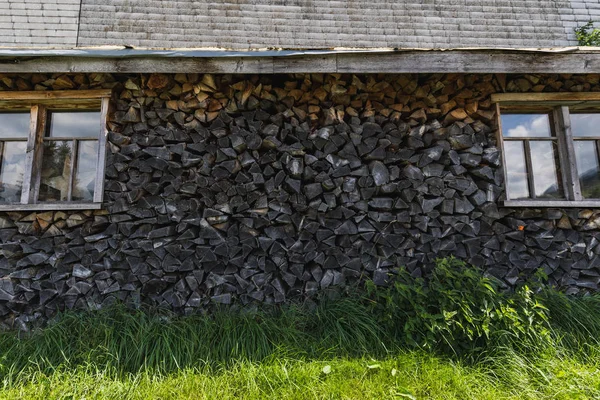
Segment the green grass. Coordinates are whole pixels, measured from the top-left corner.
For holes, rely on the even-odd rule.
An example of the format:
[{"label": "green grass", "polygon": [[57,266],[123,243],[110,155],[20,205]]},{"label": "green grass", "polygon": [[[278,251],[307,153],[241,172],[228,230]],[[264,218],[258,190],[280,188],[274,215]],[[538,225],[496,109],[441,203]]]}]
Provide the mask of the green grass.
[{"label": "green grass", "polygon": [[[149,372],[123,375],[89,366],[61,369],[52,373],[33,372],[19,382],[5,383],[0,398],[21,399],[71,399],[75,398],[140,399],[241,399],[431,399],[591,399],[600,396],[598,366],[562,358],[540,360],[536,365],[528,365],[524,360],[503,358],[510,363],[497,372],[481,367],[468,366],[420,352],[407,352],[380,360],[365,358],[319,360],[296,360],[284,357],[257,363],[237,362],[226,368],[189,369],[163,375]],[[322,372],[327,365],[331,368],[329,375]]]},{"label": "green grass", "polygon": [[[170,398],[197,399],[600,399],[600,296],[570,297],[550,289],[513,295],[498,293],[489,281],[470,274],[470,285],[464,274],[451,272],[424,291],[409,285],[331,300],[269,309],[216,311],[207,316],[200,315],[179,317],[156,310],[132,310],[119,306],[104,310],[61,314],[45,328],[28,333],[0,332],[0,399],[166,399]],[[420,330],[419,342],[412,339],[407,325]]]}]

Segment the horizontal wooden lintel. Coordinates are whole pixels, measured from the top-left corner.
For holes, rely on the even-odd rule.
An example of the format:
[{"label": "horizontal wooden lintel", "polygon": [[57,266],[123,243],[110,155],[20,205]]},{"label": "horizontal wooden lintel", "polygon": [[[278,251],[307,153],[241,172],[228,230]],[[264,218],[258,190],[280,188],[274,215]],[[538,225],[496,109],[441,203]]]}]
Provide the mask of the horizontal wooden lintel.
[{"label": "horizontal wooden lintel", "polygon": [[103,98],[110,98],[112,91],[105,89],[99,89],[97,90],[63,90],[41,91],[0,91],[0,107],[3,109],[14,109],[27,108],[33,105],[44,105],[51,109],[85,109],[96,108],[100,109],[101,103]]},{"label": "horizontal wooden lintel", "polygon": [[491,95],[491,101],[494,103],[509,103],[554,102],[562,103],[571,102],[584,102],[593,101],[600,102],[600,92],[556,92],[554,93],[499,93]]},{"label": "horizontal wooden lintel", "polygon": [[64,90],[42,91],[0,91],[0,101],[23,100],[33,100],[38,101],[64,99],[72,100],[81,99],[100,99],[111,96],[111,89],[98,89],[96,90]]},{"label": "horizontal wooden lintel", "polygon": [[0,56],[0,72],[7,73],[158,73],[254,73],[262,74],[285,73],[498,73],[600,73],[600,52],[589,51],[553,52],[530,52],[515,50],[433,50],[427,51],[412,50],[408,51],[313,54],[278,56],[162,57],[147,55],[132,57],[97,57],[66,55],[62,56]]}]

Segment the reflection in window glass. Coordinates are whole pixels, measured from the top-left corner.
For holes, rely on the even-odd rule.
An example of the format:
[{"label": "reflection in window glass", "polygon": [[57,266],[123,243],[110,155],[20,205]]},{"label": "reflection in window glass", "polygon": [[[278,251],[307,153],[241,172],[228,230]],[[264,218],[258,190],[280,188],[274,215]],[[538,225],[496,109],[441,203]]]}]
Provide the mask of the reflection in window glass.
[{"label": "reflection in window glass", "polygon": [[551,141],[529,141],[531,161],[533,172],[533,179],[536,197],[541,198],[559,198],[563,197],[563,192],[561,183],[556,166],[558,165],[558,153],[555,142]]},{"label": "reflection in window glass", "polygon": [[100,112],[87,112],[72,111],[64,112],[51,112],[49,116],[49,137],[70,138],[83,138],[81,137],[98,138],[100,127]]},{"label": "reflection in window glass", "polygon": [[12,203],[16,202],[20,202],[23,182],[23,178],[25,167],[27,142],[16,141],[14,142],[4,142],[1,162],[0,167],[0,202]]},{"label": "reflection in window glass", "polygon": [[585,114],[570,114],[572,131],[573,136],[580,137],[600,137],[600,114],[596,113],[592,114],[589,113]]},{"label": "reflection in window glass", "polygon": [[72,158],[72,141],[44,141],[41,181],[39,192],[39,201],[64,201],[68,200],[69,189]]},{"label": "reflection in window glass", "polygon": [[18,113],[0,113],[0,139],[5,138],[27,138],[29,132],[30,116],[30,112],[22,112]]},{"label": "reflection in window glass", "polygon": [[593,141],[574,141],[574,147],[575,151],[577,168],[581,187],[582,196],[585,198],[600,198],[600,170],[598,164],[598,160],[595,142]]},{"label": "reflection in window glass", "polygon": [[73,192],[72,196],[72,200],[79,201],[93,201],[93,200],[97,163],[98,141],[79,141],[78,146],[77,159]]},{"label": "reflection in window glass", "polygon": [[550,127],[550,119],[548,114],[501,114],[502,131],[503,137],[548,137],[553,136]]},{"label": "reflection in window glass", "polygon": [[508,199],[524,199],[529,197],[529,193],[527,176],[527,172],[523,145],[523,141],[508,141],[504,142],[507,177],[507,183]]}]

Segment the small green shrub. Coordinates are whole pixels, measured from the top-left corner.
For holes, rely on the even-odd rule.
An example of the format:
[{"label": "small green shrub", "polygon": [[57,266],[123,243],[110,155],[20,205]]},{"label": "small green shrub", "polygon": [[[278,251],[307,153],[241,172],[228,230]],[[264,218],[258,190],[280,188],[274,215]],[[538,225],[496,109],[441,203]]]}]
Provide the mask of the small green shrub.
[{"label": "small green shrub", "polygon": [[496,281],[483,276],[479,270],[455,258],[438,259],[430,277],[427,281],[421,278],[414,278],[404,270],[400,271],[398,278],[389,288],[376,287],[373,283],[367,283],[367,290],[374,313],[379,316],[386,330],[396,332],[396,339],[405,342],[409,345],[429,350],[439,350],[456,354],[478,351],[491,344],[506,345],[547,342],[549,338],[547,309],[539,303],[531,290],[525,285],[513,293],[507,293],[500,290]]},{"label": "small green shrub", "polygon": [[574,29],[575,31],[576,37],[580,46],[600,46],[600,29],[594,28],[594,22],[590,20],[589,22],[582,26]]}]

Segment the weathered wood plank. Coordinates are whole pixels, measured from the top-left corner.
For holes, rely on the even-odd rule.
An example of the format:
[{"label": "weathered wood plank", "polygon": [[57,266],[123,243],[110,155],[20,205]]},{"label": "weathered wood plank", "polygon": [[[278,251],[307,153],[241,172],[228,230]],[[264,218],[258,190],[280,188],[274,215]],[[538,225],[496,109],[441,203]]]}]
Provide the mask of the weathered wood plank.
[{"label": "weathered wood plank", "polygon": [[250,53],[244,57],[235,56],[211,57],[179,57],[139,56],[128,58],[56,56],[52,57],[0,57],[0,72],[12,73],[61,72],[150,73],[186,73],[190,72],[207,73],[286,73],[290,72],[357,73],[442,73],[446,72],[467,73],[600,73],[600,52],[588,51],[575,51],[567,53],[561,53],[509,50],[412,50],[412,51],[323,54],[317,55],[313,54],[286,56],[254,56]]},{"label": "weathered wood plank", "polygon": [[37,72],[56,73],[64,72],[81,73],[101,72],[106,73],[125,73],[135,71],[139,73],[176,73],[180,72],[191,73],[273,73],[273,57],[231,57],[209,58],[159,58],[145,57],[126,59],[118,58],[39,57],[41,58],[13,59],[9,61],[0,58],[0,72],[11,73]]},{"label": "weathered wood plank", "polygon": [[527,180],[529,192],[529,197],[533,199],[537,197],[535,189],[535,175],[533,170],[533,166],[531,156],[531,150],[529,140],[523,140],[525,161],[527,170]]},{"label": "weathered wood plank", "polygon": [[98,140],[97,170],[94,188],[94,202],[99,203],[103,201],[104,191],[105,172],[106,160],[106,154],[108,131],[107,125],[110,105],[110,99],[105,97],[102,101],[101,115],[100,120],[100,132]]},{"label": "weathered wood plank", "polygon": [[94,90],[67,90],[45,91],[0,91],[0,101],[18,101],[22,100],[31,101],[38,101],[64,99],[100,99],[106,97],[110,97],[111,93],[110,89],[96,89]]},{"label": "weathered wood plank", "polygon": [[[502,199],[507,199],[508,197],[507,183],[508,179],[506,159],[506,155],[504,149],[504,139],[502,129],[502,122],[499,103],[495,103],[495,109],[496,111],[495,116],[497,124],[496,139],[498,148],[501,149],[500,155],[501,159],[502,167],[499,173],[502,173],[503,183],[505,189],[502,195]],[[494,199],[488,199],[488,201],[492,201]]]},{"label": "weathered wood plank", "polygon": [[446,72],[469,73],[588,73],[600,71],[600,54],[592,53],[546,53],[515,51],[457,51],[418,51],[383,54],[338,54],[338,65],[337,72],[390,73],[441,73]]},{"label": "weathered wood plank", "polygon": [[491,95],[491,102],[496,103],[532,102],[544,102],[553,101],[557,102],[574,101],[600,101],[600,92],[557,92],[553,93],[499,93]]},{"label": "weathered wood plank", "polygon": [[328,73],[332,71],[337,71],[337,57],[333,57],[330,55],[321,55],[319,56],[305,56],[283,57],[273,57],[273,69],[274,73],[303,73],[308,70],[312,73]]},{"label": "weathered wood plank", "polygon": [[71,160],[69,176],[69,185],[67,193],[67,200],[72,201],[74,181],[75,181],[75,172],[77,165],[78,152],[79,148],[79,141],[75,139],[71,141],[73,142]]},{"label": "weathered wood plank", "polygon": [[552,112],[553,117],[552,121],[554,125],[553,129],[558,139],[558,152],[560,167],[560,176],[564,186],[566,200],[581,200],[577,190],[576,190],[574,185],[569,183],[578,178],[573,173],[571,167],[569,147],[565,132],[565,127],[562,118],[562,113],[560,107],[556,107]]},{"label": "weathered wood plank", "polygon": [[39,116],[33,138],[30,138],[29,143],[33,142],[34,151],[33,156],[32,169],[29,198],[27,203],[34,203],[38,200],[41,178],[43,159],[43,142],[47,127],[48,117],[47,108],[43,105],[33,106],[33,108],[38,108]]},{"label": "weathered wood plank", "polygon": [[561,162],[562,168],[564,168],[567,175],[567,180],[565,183],[567,191],[571,199],[578,200],[582,200],[582,196],[579,178],[577,170],[576,157],[574,147],[570,115],[568,107],[564,106],[557,108],[554,115],[559,131],[558,129],[559,140],[562,140],[563,144],[562,148],[563,153]]},{"label": "weathered wood plank", "polygon": [[46,111],[44,106],[36,105],[31,108],[30,127],[27,144],[25,170],[23,177],[23,183],[21,197],[21,203],[33,203],[37,198],[37,194],[39,186],[39,171],[41,163],[42,152],[41,143],[46,124]]}]

